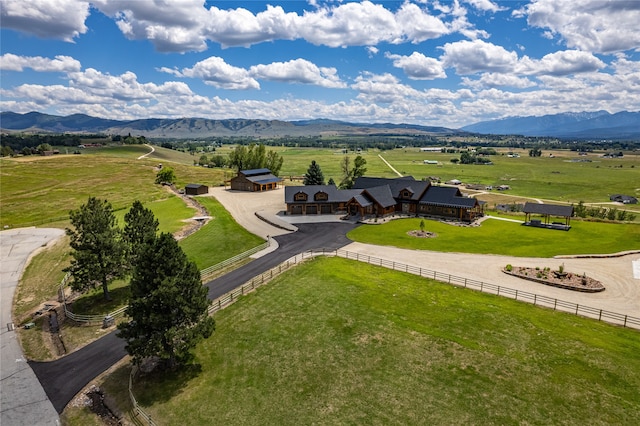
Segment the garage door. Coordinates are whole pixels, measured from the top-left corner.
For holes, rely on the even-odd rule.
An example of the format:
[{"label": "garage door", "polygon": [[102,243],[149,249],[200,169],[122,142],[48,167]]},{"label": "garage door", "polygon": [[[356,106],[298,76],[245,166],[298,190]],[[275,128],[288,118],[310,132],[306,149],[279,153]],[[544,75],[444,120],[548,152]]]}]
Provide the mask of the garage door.
[{"label": "garage door", "polygon": [[317,214],[317,205],[310,205],[306,207],[306,214]]},{"label": "garage door", "polygon": [[290,209],[292,215],[293,214],[302,214],[302,205],[292,205]]},{"label": "garage door", "polygon": [[324,204],[326,205],[321,205],[321,213],[324,214],[330,214],[332,212],[331,207],[331,205]]}]

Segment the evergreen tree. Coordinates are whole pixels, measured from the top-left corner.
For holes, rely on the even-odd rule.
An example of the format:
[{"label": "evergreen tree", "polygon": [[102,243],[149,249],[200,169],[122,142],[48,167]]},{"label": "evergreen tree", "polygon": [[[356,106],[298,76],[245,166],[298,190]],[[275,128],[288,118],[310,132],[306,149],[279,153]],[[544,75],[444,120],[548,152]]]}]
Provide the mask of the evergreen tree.
[{"label": "evergreen tree", "polygon": [[334,179],[331,177],[327,183],[328,185],[332,185],[334,186],[336,185]]},{"label": "evergreen tree", "polygon": [[151,210],[144,208],[141,202],[136,200],[127,214],[124,215],[125,227],[123,233],[123,239],[126,244],[126,258],[130,270],[137,262],[140,253],[146,245],[154,240],[158,231],[159,223]]},{"label": "evergreen tree", "polygon": [[64,270],[70,272],[73,277],[72,288],[81,291],[85,291],[101,285],[105,299],[110,300],[108,286],[109,282],[122,276],[124,271],[123,263],[124,245],[121,232],[116,223],[111,204],[105,200],[101,200],[91,197],[86,204],[82,205],[79,209],[70,212],[70,221],[75,229],[66,228],[66,232],[70,237],[71,254],[72,258],[71,265]]},{"label": "evergreen tree", "polygon": [[304,185],[325,185],[324,177],[323,173],[320,167],[313,159],[305,175],[304,180]]},{"label": "evergreen tree", "polygon": [[191,351],[199,341],[210,336],[215,329],[214,319],[208,316],[207,310],[210,303],[207,298],[207,288],[201,284],[200,272],[194,262],[189,261],[173,236],[167,233],[163,233],[145,246],[136,263],[130,285],[131,297],[126,313],[132,321],[119,324],[119,336],[127,340],[126,350],[133,358],[134,364],[139,364],[147,357],[157,357],[162,361],[163,365],[172,368],[185,363],[192,359]]}]

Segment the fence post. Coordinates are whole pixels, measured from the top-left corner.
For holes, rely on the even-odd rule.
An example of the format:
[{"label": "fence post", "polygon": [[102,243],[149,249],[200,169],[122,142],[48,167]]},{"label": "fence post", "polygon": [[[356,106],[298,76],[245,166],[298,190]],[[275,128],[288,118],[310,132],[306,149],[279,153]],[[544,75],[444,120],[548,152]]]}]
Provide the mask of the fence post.
[{"label": "fence post", "polygon": [[483,289],[483,282],[480,282],[480,290],[482,293]]},{"label": "fence post", "polygon": [[599,316],[598,320],[601,321],[602,314],[602,310],[601,308],[599,312]]},{"label": "fence post", "polygon": [[500,286],[498,286],[497,293],[498,297],[500,294]]},{"label": "fence post", "polygon": [[467,285],[467,278],[465,278],[464,281],[464,286],[466,289]]},{"label": "fence post", "polygon": [[625,315],[624,323],[623,326],[626,327],[627,321],[627,319],[628,315]]},{"label": "fence post", "polygon": [[536,303],[537,296],[538,295],[534,294],[534,302],[533,303],[535,307]]},{"label": "fence post", "polygon": [[576,310],[575,315],[578,315],[579,308],[579,304],[576,304]]},{"label": "fence post", "polygon": [[554,310],[556,310],[557,304],[557,299],[554,299]]}]

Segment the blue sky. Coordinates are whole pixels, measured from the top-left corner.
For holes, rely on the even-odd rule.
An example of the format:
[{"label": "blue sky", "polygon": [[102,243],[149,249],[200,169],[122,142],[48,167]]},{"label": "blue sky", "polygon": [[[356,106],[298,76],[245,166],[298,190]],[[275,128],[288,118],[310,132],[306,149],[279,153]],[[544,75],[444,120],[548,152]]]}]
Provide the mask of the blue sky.
[{"label": "blue sky", "polygon": [[542,115],[563,112],[640,110],[640,1],[570,0],[499,1],[486,0],[302,1],[102,0],[1,0],[0,111],[24,112],[35,111],[60,115],[79,113],[114,119],[198,117],[213,118],[255,118],[281,120],[332,119],[359,122],[387,122],[459,127],[480,121],[518,115]]}]

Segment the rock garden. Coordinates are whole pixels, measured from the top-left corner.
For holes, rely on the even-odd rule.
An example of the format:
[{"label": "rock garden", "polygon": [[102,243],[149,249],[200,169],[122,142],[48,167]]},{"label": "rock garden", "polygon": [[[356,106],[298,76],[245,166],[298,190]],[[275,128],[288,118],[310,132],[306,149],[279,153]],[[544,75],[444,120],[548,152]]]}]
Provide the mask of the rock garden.
[{"label": "rock garden", "polygon": [[578,274],[565,271],[564,263],[556,270],[552,270],[548,267],[541,268],[539,267],[529,267],[513,266],[509,264],[503,270],[504,273],[532,281],[560,288],[577,291],[592,293],[604,291],[605,287],[601,282],[583,274]]}]

